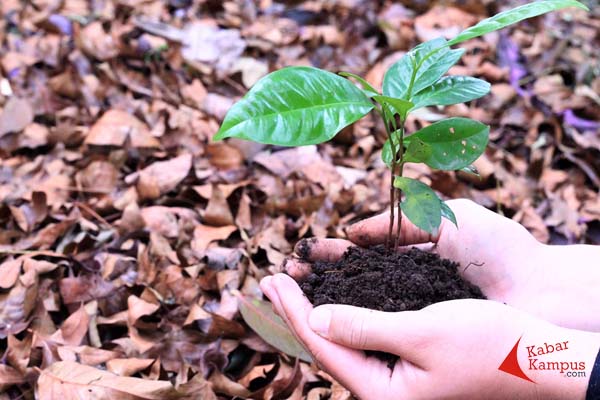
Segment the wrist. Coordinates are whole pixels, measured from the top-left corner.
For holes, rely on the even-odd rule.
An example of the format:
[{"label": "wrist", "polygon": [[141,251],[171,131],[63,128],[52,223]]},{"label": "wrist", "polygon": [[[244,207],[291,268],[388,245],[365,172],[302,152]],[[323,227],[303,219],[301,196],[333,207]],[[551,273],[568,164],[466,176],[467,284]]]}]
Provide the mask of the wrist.
[{"label": "wrist", "polygon": [[537,397],[547,399],[585,399],[588,384],[595,360],[600,348],[600,334],[557,327],[549,324],[524,335],[520,343],[518,354],[519,363],[525,375],[535,382]]},{"label": "wrist", "polygon": [[[540,249],[536,251],[536,272],[535,276],[537,292],[540,297],[536,303],[538,308],[543,307],[534,313],[552,322],[564,327],[595,332],[600,332],[600,294],[597,289],[600,285],[600,269],[595,261],[600,257],[600,247],[585,245],[571,245],[563,246],[541,245]],[[561,318],[554,318],[558,314]]]}]

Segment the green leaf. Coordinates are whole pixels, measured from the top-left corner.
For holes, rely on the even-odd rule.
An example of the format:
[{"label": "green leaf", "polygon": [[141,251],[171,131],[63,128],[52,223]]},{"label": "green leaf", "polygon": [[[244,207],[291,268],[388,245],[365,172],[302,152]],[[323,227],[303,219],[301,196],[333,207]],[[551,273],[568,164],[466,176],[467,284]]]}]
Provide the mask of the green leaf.
[{"label": "green leaf", "polygon": [[245,322],[266,342],[284,353],[308,362],[312,362],[311,356],[295,338],[281,318],[274,313],[270,304],[260,299],[247,297],[238,292],[234,292],[240,303],[240,312]]},{"label": "green leaf", "polygon": [[441,216],[449,220],[458,228],[456,217],[454,213],[450,207],[448,206],[446,202],[441,202]]},{"label": "green leaf", "polygon": [[378,95],[379,93],[372,85],[363,78],[355,74],[347,72],[339,72],[338,75],[345,77],[351,77],[358,81],[362,86],[364,91],[367,96],[372,97]]},{"label": "green leaf", "polygon": [[442,202],[432,189],[418,180],[402,177],[396,177],[393,185],[403,191],[405,197],[400,206],[405,216],[417,227],[431,234],[437,234],[441,222],[442,210]]},{"label": "green leaf", "polygon": [[[446,40],[442,38],[438,38],[421,44],[416,47],[391,66],[384,76],[383,87],[383,94],[386,96],[408,100],[414,94],[429,86],[435,82],[453,66],[460,58],[464,52],[464,49],[449,50]],[[415,67],[419,66],[412,88],[408,94],[411,78]]]},{"label": "green leaf", "polygon": [[481,97],[489,93],[491,85],[487,82],[483,80],[466,76],[448,76],[441,79],[431,86],[417,94],[413,97],[414,109],[428,106],[443,105],[450,105],[470,101]]},{"label": "green leaf", "polygon": [[451,49],[447,51],[440,50],[434,54],[424,62],[417,73],[414,85],[411,94],[413,95],[428,87],[439,80],[450,68],[458,62],[464,53],[466,49]]},{"label": "green leaf", "polygon": [[404,120],[410,109],[414,107],[414,105],[412,102],[396,98],[389,97],[387,96],[377,95],[372,98],[381,104],[387,104],[391,106],[400,116]]},{"label": "green leaf", "polygon": [[575,7],[590,11],[585,5],[575,0],[546,0],[542,1],[536,1],[498,14],[490,18],[481,21],[477,24],[465,30],[453,39],[448,42],[449,47],[473,38],[478,37],[493,31],[499,30],[505,27],[523,20],[553,11],[568,7]]},{"label": "green leaf", "polygon": [[489,127],[477,121],[465,118],[450,118],[435,123],[424,128],[409,137],[411,142],[417,138],[431,146],[431,155],[428,159],[424,161],[430,167],[442,170],[459,170],[469,165],[477,159],[484,151],[488,141],[489,133]]},{"label": "green leaf", "polygon": [[321,143],[330,139],[343,128],[361,118],[373,109],[374,105],[365,94],[350,81],[330,72],[310,67],[289,67],[274,72],[264,77],[237,103],[229,110],[214,140],[234,137],[267,144],[286,146],[297,146]]},{"label": "green leaf", "polygon": [[432,153],[431,146],[424,142],[418,138],[414,138],[409,142],[403,157],[404,157],[403,161],[417,163],[424,162],[430,158]]}]

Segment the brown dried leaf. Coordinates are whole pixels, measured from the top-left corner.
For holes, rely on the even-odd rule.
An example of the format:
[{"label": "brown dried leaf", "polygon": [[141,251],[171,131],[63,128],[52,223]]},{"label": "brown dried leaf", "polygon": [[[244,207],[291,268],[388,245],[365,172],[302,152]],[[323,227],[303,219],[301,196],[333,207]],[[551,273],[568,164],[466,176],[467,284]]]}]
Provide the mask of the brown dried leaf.
[{"label": "brown dried leaf", "polygon": [[227,226],[215,227],[199,224],[194,230],[194,238],[191,244],[193,250],[202,253],[207,249],[210,243],[214,241],[225,239],[239,228],[233,225]]},{"label": "brown dried leaf", "polygon": [[135,374],[149,367],[149,366],[156,361],[153,359],[129,358],[117,358],[107,361],[106,364],[107,370],[117,375],[122,376],[130,376]]},{"label": "brown dried leaf", "polygon": [[60,361],[41,371],[37,386],[36,395],[40,400],[53,400],[59,398],[65,400],[94,399],[101,399],[116,398],[126,400],[139,400],[143,399],[154,400],[172,399],[176,398],[176,391],[169,382],[148,380],[126,377],[120,377],[109,372],[92,367],[68,361],[64,362]]},{"label": "brown dried leaf", "polygon": [[11,97],[5,105],[1,115],[0,113],[0,137],[12,132],[18,132],[24,129],[33,122],[34,117],[34,113],[30,103],[26,100],[15,97]]},{"label": "brown dried leaf", "polygon": [[234,220],[230,208],[225,196],[218,185],[214,185],[211,192],[211,196],[203,215],[204,222],[210,225],[218,226],[234,225]]},{"label": "brown dried leaf", "polygon": [[139,173],[139,179],[137,185],[138,192],[142,198],[154,199],[176,188],[179,183],[188,175],[192,165],[192,154],[183,154],[167,161],[156,162],[147,167]]},{"label": "brown dried leaf", "polygon": [[0,390],[4,390],[6,388],[14,385],[21,384],[26,382],[26,377],[21,373],[15,369],[9,366],[4,364],[0,364]]},{"label": "brown dried leaf", "polygon": [[227,170],[241,167],[244,161],[244,158],[240,150],[234,147],[224,143],[209,143],[206,148],[206,153],[211,164],[220,169]]},{"label": "brown dried leaf", "polygon": [[89,145],[102,146],[112,146],[123,147],[128,138],[132,147],[137,148],[156,148],[160,147],[160,143],[151,135],[147,126],[131,114],[121,110],[115,109],[111,109],[104,113],[100,119],[92,126],[86,136],[85,143]]}]

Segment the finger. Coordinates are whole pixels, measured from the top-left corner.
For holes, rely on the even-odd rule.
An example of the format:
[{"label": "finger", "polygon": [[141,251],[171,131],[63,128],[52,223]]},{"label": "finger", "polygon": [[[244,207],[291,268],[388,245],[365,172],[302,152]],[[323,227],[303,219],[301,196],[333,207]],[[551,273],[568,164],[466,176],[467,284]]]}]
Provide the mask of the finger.
[{"label": "finger", "polygon": [[[390,213],[387,212],[356,223],[347,228],[346,232],[350,241],[359,246],[364,247],[385,243],[389,235],[390,217]],[[400,245],[408,245],[425,243],[430,242],[436,243],[439,237],[446,220],[442,218],[442,225],[435,235],[430,234],[417,227],[403,215],[402,217],[400,237],[399,242]],[[394,218],[392,237],[396,237],[397,218]]]},{"label": "finger", "polygon": [[[271,302],[273,310],[284,322],[288,327],[291,326],[290,322],[287,317],[282,307],[280,298],[272,283],[272,276],[267,276],[261,280],[260,285],[262,290],[267,296]],[[303,343],[296,333],[293,329],[291,332],[298,342]],[[319,360],[314,360],[317,362]]]},{"label": "finger", "polygon": [[341,239],[325,239],[311,238],[301,240],[296,244],[295,249],[296,254],[303,260],[312,262],[319,261],[324,261],[328,262],[333,261],[337,261],[353,243],[347,240]]},{"label": "finger", "polygon": [[271,301],[274,312],[279,315],[281,309],[281,305],[279,299],[275,290],[272,285],[272,276],[265,276],[260,282],[260,287],[262,291],[267,297]]},{"label": "finger", "polygon": [[297,281],[301,281],[309,275],[312,271],[312,266],[310,263],[302,261],[300,259],[293,257],[287,257],[283,262],[282,266],[282,270],[293,278]]},{"label": "finger", "polygon": [[288,275],[278,274],[273,277],[272,284],[280,299],[282,308],[290,327],[294,333],[323,368],[337,379],[340,383],[360,397],[373,397],[364,395],[365,387],[364,383],[389,378],[389,370],[385,364],[378,360],[370,357],[366,357],[363,352],[342,346],[325,339],[313,331],[308,324],[308,318],[312,307],[296,283]]},{"label": "finger", "polygon": [[324,305],[313,309],[309,317],[309,326],[317,333],[331,341],[354,349],[382,351],[394,354],[420,367],[425,368],[429,357],[427,351],[437,334],[435,319],[426,311],[410,311],[391,313],[344,305]]}]

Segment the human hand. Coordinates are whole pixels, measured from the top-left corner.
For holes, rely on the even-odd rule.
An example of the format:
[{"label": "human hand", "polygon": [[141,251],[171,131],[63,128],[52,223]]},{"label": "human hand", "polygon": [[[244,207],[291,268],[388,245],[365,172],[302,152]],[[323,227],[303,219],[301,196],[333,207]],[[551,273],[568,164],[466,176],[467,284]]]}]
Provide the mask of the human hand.
[{"label": "human hand", "polygon": [[[489,299],[500,301],[564,327],[600,331],[600,295],[597,289],[600,285],[600,268],[590,262],[600,257],[600,248],[589,246],[547,246],[540,243],[520,224],[486,209],[469,200],[459,199],[446,202],[457,216],[459,230],[450,221],[444,219],[437,235],[432,236],[414,226],[407,218],[403,218],[400,236],[400,245],[417,245],[459,263],[461,267],[459,271],[464,278],[478,286]],[[285,264],[285,271],[297,280],[310,273],[310,262],[321,260],[337,261],[349,246],[356,245],[365,247],[385,243],[389,225],[389,214],[385,213],[357,223],[346,229],[349,240],[337,239],[308,239],[297,243],[296,252],[302,259],[288,259]]]},{"label": "human hand", "polygon": [[[535,384],[500,371],[498,367],[521,336],[518,358],[525,369],[529,366],[528,353],[525,346],[569,341],[569,350],[543,356],[543,361],[584,361],[588,377],[600,344],[600,335],[561,328],[500,303],[484,300],[455,300],[435,304],[418,311],[389,313],[342,305],[324,305],[314,309],[293,279],[282,273],[262,279],[261,288],[272,302],[275,310],[283,319],[321,367],[361,399],[584,399],[588,378],[565,378],[557,371],[526,370],[528,376]],[[400,359],[391,371],[384,362],[372,357],[367,357],[362,350],[384,351],[398,355]]]}]

